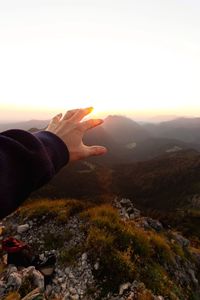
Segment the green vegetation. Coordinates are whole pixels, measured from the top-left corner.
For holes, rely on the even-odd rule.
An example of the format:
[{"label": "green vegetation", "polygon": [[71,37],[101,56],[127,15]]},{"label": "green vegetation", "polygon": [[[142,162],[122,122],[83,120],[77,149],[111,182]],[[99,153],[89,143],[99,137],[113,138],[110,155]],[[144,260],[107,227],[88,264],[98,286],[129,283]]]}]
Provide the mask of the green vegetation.
[{"label": "green vegetation", "polygon": [[22,284],[19,290],[19,294],[20,294],[22,298],[26,296],[28,294],[33,290],[34,282],[34,280],[32,276],[27,276],[25,280],[22,281]]},{"label": "green vegetation", "polygon": [[19,214],[21,218],[27,217],[30,218],[38,218],[38,219],[44,216],[46,216],[49,218],[54,217],[57,221],[59,223],[65,223],[68,219],[69,217],[79,213],[80,212],[84,209],[88,207],[88,203],[79,200],[69,199],[71,200],[65,199],[54,200],[44,199],[36,199],[38,200],[27,201],[24,205],[19,208]]},{"label": "green vegetation", "polygon": [[77,258],[83,251],[83,247],[75,246],[68,249],[64,248],[60,251],[59,256],[58,262],[63,266],[72,265],[74,265],[77,260]]},{"label": "green vegetation", "polygon": [[178,296],[181,300],[181,288],[177,287],[174,281],[173,275],[166,272],[165,268],[166,264],[173,264],[175,260],[175,256],[179,253],[183,259],[185,253],[180,250],[179,246],[175,246],[171,244],[166,236],[150,231],[145,231],[141,228],[137,227],[134,222],[122,222],[117,212],[111,205],[103,205],[92,208],[81,214],[89,223],[87,242],[88,251],[90,251],[93,263],[99,260],[100,264],[99,270],[95,271],[95,276],[102,282],[103,294],[105,294],[110,290],[117,290],[120,284],[127,281],[131,282],[135,279],[144,282],[147,288],[158,294],[168,297],[171,300],[175,300]]},{"label": "green vegetation", "polygon": [[65,230],[64,233],[60,234],[58,233],[46,232],[44,233],[44,237],[43,242],[44,240],[44,246],[45,250],[58,249],[62,248],[64,243],[70,240],[72,236],[72,234],[67,230]]}]

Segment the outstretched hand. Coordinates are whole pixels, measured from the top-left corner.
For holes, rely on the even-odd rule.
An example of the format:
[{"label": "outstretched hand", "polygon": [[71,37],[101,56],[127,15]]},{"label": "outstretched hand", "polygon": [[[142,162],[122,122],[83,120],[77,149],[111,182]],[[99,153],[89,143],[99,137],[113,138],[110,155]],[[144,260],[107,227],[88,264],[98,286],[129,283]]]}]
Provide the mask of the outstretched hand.
[{"label": "outstretched hand", "polygon": [[100,146],[88,146],[84,145],[82,140],[84,135],[86,131],[95,127],[103,123],[103,119],[90,119],[86,121],[81,122],[84,117],[90,113],[93,109],[91,106],[90,108],[80,109],[76,109],[65,112],[67,113],[62,117],[62,114],[56,115],[51,121],[46,130],[51,132],[55,134],[64,141],[69,151],[70,157],[70,161],[74,161],[86,158],[92,156],[96,156],[104,154],[107,152],[107,148]]}]

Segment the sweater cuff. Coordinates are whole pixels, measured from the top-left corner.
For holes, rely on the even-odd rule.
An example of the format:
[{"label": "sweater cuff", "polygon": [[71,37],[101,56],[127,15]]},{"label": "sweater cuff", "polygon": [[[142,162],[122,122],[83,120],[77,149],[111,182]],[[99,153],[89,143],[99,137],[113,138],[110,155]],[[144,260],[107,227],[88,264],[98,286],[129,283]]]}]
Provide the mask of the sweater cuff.
[{"label": "sweater cuff", "polygon": [[34,134],[44,145],[49,156],[54,166],[55,170],[55,172],[57,172],[65,165],[69,162],[69,152],[67,147],[63,141],[55,134],[51,132],[47,131],[40,131]]}]

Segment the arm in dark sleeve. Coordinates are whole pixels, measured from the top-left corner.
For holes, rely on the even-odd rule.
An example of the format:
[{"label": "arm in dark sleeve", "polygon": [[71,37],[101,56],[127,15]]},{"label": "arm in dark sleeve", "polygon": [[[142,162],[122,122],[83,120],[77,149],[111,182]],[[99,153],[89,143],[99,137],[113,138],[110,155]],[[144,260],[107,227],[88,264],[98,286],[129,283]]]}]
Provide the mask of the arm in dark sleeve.
[{"label": "arm in dark sleeve", "polygon": [[41,131],[34,134],[21,130],[8,130],[0,134],[0,219],[4,217],[16,209],[27,196],[33,191],[49,181],[69,160],[69,153],[67,147],[61,139],[53,133],[45,131]]}]

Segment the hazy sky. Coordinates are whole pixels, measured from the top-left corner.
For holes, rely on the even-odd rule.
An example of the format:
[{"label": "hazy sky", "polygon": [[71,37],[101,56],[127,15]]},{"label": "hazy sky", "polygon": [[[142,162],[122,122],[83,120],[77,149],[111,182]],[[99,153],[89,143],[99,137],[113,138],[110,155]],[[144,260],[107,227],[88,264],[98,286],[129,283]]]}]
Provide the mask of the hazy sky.
[{"label": "hazy sky", "polygon": [[182,114],[200,115],[200,0],[67,0],[0,0],[0,120],[37,117],[43,118],[65,109],[93,105],[97,112],[104,111],[111,113],[133,113],[137,115]]}]

